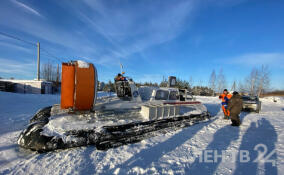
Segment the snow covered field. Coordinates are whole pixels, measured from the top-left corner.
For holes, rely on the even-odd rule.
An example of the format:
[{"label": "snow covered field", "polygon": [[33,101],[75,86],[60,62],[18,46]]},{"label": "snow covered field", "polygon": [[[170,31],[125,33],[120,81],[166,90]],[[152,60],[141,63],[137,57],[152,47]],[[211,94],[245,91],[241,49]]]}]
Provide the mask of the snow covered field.
[{"label": "snow covered field", "polygon": [[[32,115],[40,108],[60,102],[60,95],[54,95],[19,94],[0,92],[0,118],[1,122],[0,133],[0,174],[281,174],[284,170],[284,99],[269,97],[261,100],[263,105],[261,113],[241,113],[242,124],[240,128],[230,126],[230,121],[223,119],[223,115],[220,109],[219,100],[215,97],[197,97],[197,99],[204,103],[213,116],[212,120],[186,128],[181,129],[174,131],[170,131],[132,145],[127,145],[105,151],[99,151],[93,146],[76,148],[40,154],[19,148],[17,144],[17,139],[21,131],[26,128]],[[263,158],[254,162],[258,155],[262,155],[263,151],[266,151]],[[107,95],[101,92],[100,96]],[[267,158],[263,163],[264,158]]]}]

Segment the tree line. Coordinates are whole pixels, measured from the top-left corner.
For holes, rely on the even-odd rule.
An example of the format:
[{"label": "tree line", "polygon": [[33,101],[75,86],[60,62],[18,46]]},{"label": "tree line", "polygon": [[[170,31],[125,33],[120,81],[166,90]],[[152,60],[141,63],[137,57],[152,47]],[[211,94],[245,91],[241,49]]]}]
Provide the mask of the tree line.
[{"label": "tree line", "polygon": [[[185,80],[178,78],[176,80],[176,87],[182,89],[188,89],[194,95],[199,95],[214,96],[223,92],[224,89],[228,89],[230,91],[237,91],[241,93],[246,93],[250,95],[255,95],[260,96],[267,92],[270,87],[271,75],[268,66],[260,66],[262,67],[252,69],[249,75],[248,75],[242,80],[237,81],[233,81],[231,85],[227,84],[226,76],[221,68],[217,74],[215,70],[213,70],[209,77],[208,85],[202,85],[202,80],[198,85],[194,85],[192,78],[191,76],[189,80]],[[141,86],[167,87],[168,83],[168,79],[167,81],[164,77],[160,83],[146,82],[140,83],[142,82],[136,82],[136,86],[140,87]],[[107,91],[115,91],[115,87],[113,82],[109,80],[108,83],[104,83],[104,87],[100,90]]]},{"label": "tree line", "polygon": [[46,64],[42,64],[41,69],[41,79],[43,79],[47,81],[55,82],[59,83],[60,82],[61,72],[59,68],[59,65],[55,66],[50,63],[44,63]]},{"label": "tree line", "polygon": [[[237,91],[243,93],[247,93],[247,94],[260,96],[269,90],[270,86],[271,76],[270,71],[268,66],[263,65],[258,68],[253,68],[249,74],[242,80],[237,81],[233,81],[230,85],[227,83],[226,76],[221,68],[218,73],[213,69],[209,77],[208,85],[202,85],[202,81],[200,79],[199,84],[194,85],[192,76],[188,80],[184,80],[177,77],[176,82],[176,87],[182,89],[187,89],[195,95],[210,95],[214,96],[220,93],[222,93],[223,89],[227,89],[230,91]],[[60,73],[59,68],[49,63],[47,63],[42,65],[41,70],[41,78],[49,81],[56,82],[60,82]],[[140,87],[141,86],[167,87],[168,83],[167,79],[163,78],[161,82],[157,83],[158,82],[136,82],[136,86]],[[115,87],[113,82],[110,79],[107,83],[103,83],[103,86],[98,89],[105,91],[115,91]]]},{"label": "tree line", "polygon": [[260,95],[262,95],[269,90],[270,86],[271,76],[268,66],[262,65],[261,67],[252,69],[249,75],[247,75],[244,79],[237,82],[235,80],[232,84],[231,87],[228,87],[225,76],[222,70],[221,69],[217,76],[215,70],[213,70],[210,76],[208,85],[210,89],[212,89],[214,93],[222,93],[223,89],[227,88],[229,90],[234,91],[238,91],[242,93],[246,93],[250,95],[262,96]]}]

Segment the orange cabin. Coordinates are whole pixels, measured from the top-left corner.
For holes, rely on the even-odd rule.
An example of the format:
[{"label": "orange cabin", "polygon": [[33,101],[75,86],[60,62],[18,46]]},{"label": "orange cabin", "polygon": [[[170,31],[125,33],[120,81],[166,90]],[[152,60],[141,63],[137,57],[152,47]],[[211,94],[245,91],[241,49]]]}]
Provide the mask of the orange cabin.
[{"label": "orange cabin", "polygon": [[93,107],[94,103],[94,99],[96,99],[97,83],[97,74],[96,69],[93,64],[89,63],[87,67],[83,67],[79,65],[77,61],[76,62],[64,63],[62,63],[62,72],[61,95],[61,108],[64,109],[72,108],[75,110],[91,110]]}]

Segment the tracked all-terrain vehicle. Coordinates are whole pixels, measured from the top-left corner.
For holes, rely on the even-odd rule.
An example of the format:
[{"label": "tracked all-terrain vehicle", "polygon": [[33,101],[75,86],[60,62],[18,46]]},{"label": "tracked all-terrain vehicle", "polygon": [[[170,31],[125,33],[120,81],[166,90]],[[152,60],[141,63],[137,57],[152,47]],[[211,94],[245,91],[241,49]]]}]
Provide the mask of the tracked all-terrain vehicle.
[{"label": "tracked all-terrain vehicle", "polygon": [[[111,94],[100,97],[101,92],[96,91],[97,75],[94,65],[85,66],[80,66],[77,61],[70,64],[65,64],[65,66],[62,71],[62,81],[63,91],[65,85],[71,86],[74,90],[67,90],[69,95],[66,96],[66,92],[62,91],[61,97],[61,104],[57,104],[40,110],[33,116],[28,127],[19,135],[18,144],[22,147],[37,151],[42,152],[81,146],[94,145],[99,149],[104,150],[126,144],[137,142],[141,140],[158,134],[162,134],[165,129],[174,129],[182,127],[190,126],[199,122],[208,120],[210,116],[205,106],[191,97],[187,91],[178,89],[169,83],[169,87],[165,88],[155,87],[136,87],[134,81],[128,78],[115,81],[116,94]],[[87,86],[82,89],[89,88],[93,90],[88,97],[85,92],[80,91],[81,86]],[[67,68],[67,73],[75,77],[68,81],[64,78],[66,71],[64,68]],[[89,102],[81,104],[79,100],[83,100],[85,95]],[[84,76],[84,80],[77,79]],[[76,71],[72,72],[73,68]]]}]

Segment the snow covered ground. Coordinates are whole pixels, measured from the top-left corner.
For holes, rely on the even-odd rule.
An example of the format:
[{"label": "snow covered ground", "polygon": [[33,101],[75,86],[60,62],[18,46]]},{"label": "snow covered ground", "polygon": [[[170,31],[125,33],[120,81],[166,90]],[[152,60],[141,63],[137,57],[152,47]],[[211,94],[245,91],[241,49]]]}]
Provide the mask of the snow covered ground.
[{"label": "snow covered ground", "polygon": [[[242,124],[240,128],[230,126],[230,121],[223,119],[223,115],[220,109],[219,99],[211,97],[197,97],[197,99],[203,102],[214,117],[210,121],[201,123],[187,128],[179,129],[175,131],[168,131],[163,134],[147,139],[135,144],[127,145],[105,151],[99,151],[93,146],[76,148],[39,154],[18,147],[17,143],[17,139],[21,131],[27,127],[29,119],[40,108],[60,102],[60,95],[52,95],[18,94],[12,93],[0,92],[0,118],[1,122],[0,133],[0,174],[281,174],[284,170],[284,98],[275,97],[277,98],[269,97],[261,100],[263,105],[261,113],[241,113]],[[266,151],[262,159],[254,162],[258,155],[262,155],[263,151]],[[105,92],[98,95],[105,96]],[[266,162],[260,161],[266,158]]]}]

